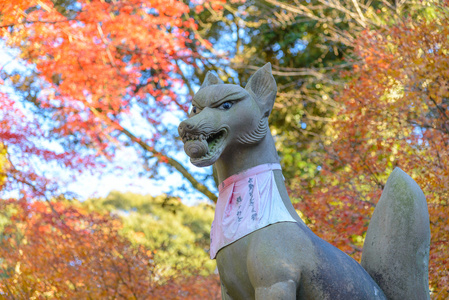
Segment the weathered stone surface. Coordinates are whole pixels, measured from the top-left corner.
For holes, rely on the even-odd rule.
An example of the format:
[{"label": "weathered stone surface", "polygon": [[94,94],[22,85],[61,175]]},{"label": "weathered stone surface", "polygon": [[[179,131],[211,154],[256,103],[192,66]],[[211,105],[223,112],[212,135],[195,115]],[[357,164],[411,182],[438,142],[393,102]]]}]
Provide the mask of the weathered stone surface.
[{"label": "weathered stone surface", "polygon": [[184,145],[184,149],[186,153],[189,157],[195,158],[199,158],[207,154],[208,150],[208,145],[206,141],[204,140],[194,140],[192,141],[187,141]]},{"label": "weathered stone surface", "polygon": [[429,216],[425,197],[421,189],[413,179],[397,167],[391,174],[387,181],[386,185],[372,217],[367,233],[364,245],[361,264],[379,285],[389,299],[395,300],[412,299],[429,299],[428,276],[428,267],[430,240]]},{"label": "weathered stone surface", "polygon": [[[278,191],[283,203],[295,222],[279,222],[254,231],[221,249],[216,256],[222,287],[222,299],[299,299],[316,300],[389,299],[428,299],[427,270],[430,237],[428,213],[424,195],[415,182],[399,168],[391,174],[368,231],[363,254],[363,265],[368,271],[347,255],[314,234],[299,218],[289,198],[280,169],[273,171]],[[180,124],[178,130],[192,163],[199,167],[213,165],[219,184],[231,176],[259,165],[279,162],[273,138],[270,133],[267,121],[276,97],[276,83],[271,73],[271,67],[268,63],[253,75],[245,88],[235,85],[222,83],[215,75],[208,73],[202,86],[193,98],[193,109],[188,119]]]}]

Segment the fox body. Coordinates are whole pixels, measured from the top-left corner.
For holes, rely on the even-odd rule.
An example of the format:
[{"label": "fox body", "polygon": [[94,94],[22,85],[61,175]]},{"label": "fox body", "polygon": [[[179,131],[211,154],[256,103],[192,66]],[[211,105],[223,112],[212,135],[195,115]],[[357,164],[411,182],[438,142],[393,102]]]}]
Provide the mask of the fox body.
[{"label": "fox body", "polygon": [[[344,253],[315,235],[301,220],[292,205],[286,190],[281,170],[274,170],[275,184],[285,207],[295,222],[284,222],[268,225],[249,234],[222,248],[217,254],[216,259],[222,285],[222,299],[379,299],[394,298],[394,291],[385,296],[384,291],[390,289],[391,282],[377,273],[384,286],[379,286],[366,270],[379,265],[376,256],[382,257],[375,245],[364,267]],[[271,73],[271,66],[267,64],[256,72],[250,79],[245,88],[230,84],[224,84],[216,77],[209,72],[200,89],[193,98],[191,114],[178,126],[179,133],[184,143],[184,148],[193,164],[200,167],[214,165],[219,184],[233,175],[263,164],[279,163],[279,161],[273,138],[269,130],[268,121],[275,99],[277,90],[275,81]],[[417,247],[428,243],[426,235]],[[390,238],[386,243],[393,243]],[[379,232],[374,229],[375,235]]]}]

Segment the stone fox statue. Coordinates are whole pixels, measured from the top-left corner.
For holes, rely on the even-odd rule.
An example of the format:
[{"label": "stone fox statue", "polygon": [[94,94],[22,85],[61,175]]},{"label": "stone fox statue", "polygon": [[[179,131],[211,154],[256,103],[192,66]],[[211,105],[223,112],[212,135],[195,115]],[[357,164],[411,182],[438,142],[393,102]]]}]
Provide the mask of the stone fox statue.
[{"label": "stone fox statue", "polygon": [[184,143],[184,149],[193,164],[200,167],[213,165],[219,182],[219,197],[215,211],[215,216],[211,231],[211,258],[216,258],[222,286],[222,299],[229,299],[400,299],[429,299],[428,278],[428,260],[430,240],[429,220],[426,201],[421,189],[408,175],[398,168],[392,171],[370,223],[363,250],[361,265],[338,249],[315,235],[298,216],[291,203],[283,181],[283,177],[273,139],[268,126],[268,118],[273,107],[277,91],[276,83],[271,73],[271,65],[267,64],[256,72],[250,79],[245,88],[231,84],[224,84],[215,76],[208,72],[203,84],[193,98],[192,109],[188,118],[179,125],[179,133]]}]

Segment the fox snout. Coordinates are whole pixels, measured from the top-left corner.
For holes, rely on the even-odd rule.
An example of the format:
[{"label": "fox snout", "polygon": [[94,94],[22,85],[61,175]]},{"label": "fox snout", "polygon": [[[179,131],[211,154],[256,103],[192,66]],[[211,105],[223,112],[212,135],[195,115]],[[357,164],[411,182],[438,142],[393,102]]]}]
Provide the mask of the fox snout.
[{"label": "fox snout", "polygon": [[181,122],[178,127],[178,132],[180,137],[183,138],[184,138],[187,132],[191,132],[194,130],[195,126],[195,125],[190,123],[189,120],[190,119],[188,119]]}]

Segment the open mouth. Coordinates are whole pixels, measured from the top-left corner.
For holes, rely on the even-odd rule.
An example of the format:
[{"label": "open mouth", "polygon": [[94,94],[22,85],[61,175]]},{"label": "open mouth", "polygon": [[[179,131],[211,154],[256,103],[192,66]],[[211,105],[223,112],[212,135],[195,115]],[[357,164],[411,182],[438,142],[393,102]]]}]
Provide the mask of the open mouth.
[{"label": "open mouth", "polygon": [[216,132],[208,135],[203,134],[197,135],[186,133],[183,139],[185,153],[190,157],[192,164],[200,167],[207,166],[212,164],[218,159],[222,152],[225,139],[227,135],[227,130],[224,128]]},{"label": "open mouth", "polygon": [[209,153],[214,153],[223,140],[223,139],[225,135],[225,131],[223,130],[215,134],[211,135],[207,138],[206,139],[208,146]]}]

